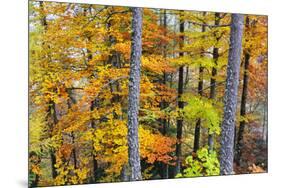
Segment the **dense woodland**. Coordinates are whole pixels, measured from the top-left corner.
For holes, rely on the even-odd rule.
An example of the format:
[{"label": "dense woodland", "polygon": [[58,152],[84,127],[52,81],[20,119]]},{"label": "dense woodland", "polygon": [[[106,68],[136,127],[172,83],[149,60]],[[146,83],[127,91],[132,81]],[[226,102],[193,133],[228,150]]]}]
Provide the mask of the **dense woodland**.
[{"label": "dense woodland", "polygon": [[267,16],[262,16],[212,12],[186,11],[94,5],[30,1],[29,6],[29,186],[43,186],[128,181],[248,173],[267,172]]}]

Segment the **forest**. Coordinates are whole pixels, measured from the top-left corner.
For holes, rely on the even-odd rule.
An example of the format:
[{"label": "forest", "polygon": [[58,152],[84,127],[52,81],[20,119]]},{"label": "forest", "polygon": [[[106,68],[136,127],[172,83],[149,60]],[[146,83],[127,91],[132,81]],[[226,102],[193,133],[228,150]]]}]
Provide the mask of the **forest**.
[{"label": "forest", "polygon": [[148,180],[267,172],[267,75],[268,58],[267,53],[268,37],[267,16],[230,13],[159,9],[36,1],[29,1],[29,178],[29,187]]}]

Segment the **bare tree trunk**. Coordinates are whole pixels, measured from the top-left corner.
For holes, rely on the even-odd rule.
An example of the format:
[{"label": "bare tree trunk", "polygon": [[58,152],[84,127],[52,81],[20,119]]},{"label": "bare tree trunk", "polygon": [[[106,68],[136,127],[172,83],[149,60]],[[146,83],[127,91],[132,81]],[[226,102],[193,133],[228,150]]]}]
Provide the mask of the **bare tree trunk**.
[{"label": "bare tree trunk", "polygon": [[222,126],[221,140],[220,161],[220,172],[222,175],[229,174],[233,174],[233,156],[234,134],[235,121],[237,104],[237,100],[239,80],[240,65],[241,57],[242,43],[243,29],[244,19],[244,15],[240,14],[232,14],[231,26],[230,41],[230,47],[228,59],[227,72],[226,84],[224,100],[224,114]]},{"label": "bare tree trunk", "polygon": [[[93,164],[92,169],[93,167],[92,172],[92,177],[90,181],[93,182],[97,182],[98,178],[99,180],[98,167],[98,162],[96,158],[94,143],[92,143],[92,166]],[[92,100],[90,107],[90,111],[93,111],[96,105],[97,101],[95,99],[93,102]],[[94,120],[91,120],[91,127],[94,131],[96,129]]]},{"label": "bare tree trunk", "polygon": [[[50,137],[53,135],[51,134],[54,126],[55,125],[59,122],[58,121],[56,111],[55,103],[52,101],[50,101],[49,108],[49,116],[50,116],[52,120],[52,124],[49,126],[50,132]],[[55,165],[56,163],[56,157],[55,152],[52,148],[50,151],[51,164],[52,176],[53,180],[54,179],[56,178],[58,174],[57,173]]]},{"label": "bare tree trunk", "polygon": [[[78,165],[77,154],[75,146],[75,133],[72,131],[70,135],[72,144],[73,146],[72,152],[73,158],[74,169],[78,169]],[[71,90],[67,90],[67,91],[69,98],[67,102],[68,106],[68,109],[71,109],[72,104],[75,104],[76,102],[75,98],[72,96],[73,94]]]},{"label": "bare tree trunk", "polygon": [[[215,99],[216,95],[216,81],[215,76],[217,75],[217,71],[216,67],[212,67],[212,76],[210,82],[210,99]],[[209,152],[213,150],[214,146],[214,136],[213,134],[209,134],[208,138],[208,142]],[[219,55],[219,48],[215,47],[213,49],[213,58],[215,66],[216,66],[218,61]],[[217,27],[220,23],[220,13],[215,13],[215,24]],[[219,40],[219,38],[217,38],[216,41],[217,43]]]},{"label": "bare tree trunk", "polygon": [[[167,179],[168,177],[169,172],[168,171],[169,169],[168,164],[164,163],[162,163],[162,178]],[[163,126],[162,130],[162,134],[165,135],[167,134],[168,128],[168,122],[166,118],[165,117],[162,121],[162,126]],[[164,10],[163,15],[163,25],[164,29],[168,29],[167,28],[167,19],[166,10]],[[167,53],[167,46],[165,45],[163,45],[163,56],[166,61]],[[168,107],[168,105],[166,101],[162,101],[160,106],[161,106],[162,109],[164,109]],[[165,71],[163,74],[163,84],[166,85],[167,79],[167,74]],[[166,36],[166,30],[164,32],[164,36]]]},{"label": "bare tree trunk", "polygon": [[[176,163],[175,174],[177,174],[181,172],[181,145],[183,121],[182,117],[178,117],[177,122],[177,134],[176,153],[176,158],[177,156]],[[184,66],[180,66],[179,70],[178,85],[178,107],[179,109],[183,109],[184,105],[183,100],[182,102],[181,97],[183,93],[183,76]],[[180,32],[181,34],[180,39],[179,48],[182,49],[184,45],[184,21],[181,14],[180,19]],[[185,53],[181,52],[179,54],[180,57],[183,57]]]},{"label": "bare tree trunk", "polygon": [[[199,118],[196,123],[194,137],[194,141],[193,152],[197,152],[197,151],[200,147],[200,135],[201,123],[201,119]],[[201,97],[203,94],[203,75],[204,69],[200,63],[199,71],[199,75],[198,88],[198,93]],[[203,24],[202,28],[202,32],[205,32],[206,28]],[[206,14],[206,12],[203,12],[203,16],[207,15]],[[204,52],[204,49],[201,50]]]},{"label": "bare tree trunk", "polygon": [[[241,101],[240,114],[241,117],[244,117],[246,114],[246,109],[248,90],[248,82],[249,78],[248,74],[250,61],[250,54],[248,50],[244,50],[245,55],[244,66],[243,85]],[[243,147],[243,138],[245,126],[246,123],[244,119],[240,122],[240,124],[237,136],[236,150],[236,154],[235,161],[238,166],[240,166],[241,154],[241,150]],[[246,20],[246,29],[250,28],[249,27],[249,18],[247,15]]]},{"label": "bare tree trunk", "polygon": [[189,66],[186,66],[185,69],[186,69],[185,72],[185,76],[184,87],[184,91],[186,91],[188,87],[189,79]]},{"label": "bare tree trunk", "polygon": [[[200,147],[200,135],[201,123],[201,119],[199,118],[196,123],[194,137],[194,141],[193,152],[197,152],[197,151]],[[201,97],[203,94],[203,68],[204,67],[200,66],[199,71],[199,76],[198,89],[198,93]]]},{"label": "bare tree trunk", "polygon": [[263,117],[263,130],[262,132],[264,144],[268,143],[267,142],[267,134],[268,136],[267,131],[267,102],[268,101],[264,102]]},{"label": "bare tree trunk", "polygon": [[138,126],[139,101],[140,91],[140,76],[141,70],[140,63],[141,65],[142,45],[142,8],[132,8],[133,15],[132,22],[132,35],[131,56],[130,67],[129,90],[128,114],[128,145],[129,163],[131,176],[131,180],[133,181],[142,179],[141,174],[140,156],[139,149]]}]

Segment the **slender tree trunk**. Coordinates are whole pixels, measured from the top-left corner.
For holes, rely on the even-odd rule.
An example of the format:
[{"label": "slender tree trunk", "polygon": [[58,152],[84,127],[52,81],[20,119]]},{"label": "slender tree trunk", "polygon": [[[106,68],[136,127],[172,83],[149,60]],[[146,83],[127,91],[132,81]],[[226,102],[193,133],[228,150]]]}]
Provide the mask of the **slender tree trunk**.
[{"label": "slender tree trunk", "polygon": [[[162,163],[162,178],[167,179],[168,177],[169,172],[168,171],[169,169],[168,164],[164,163]],[[168,128],[168,123],[166,118],[165,117],[162,121],[162,126],[163,126],[162,130],[162,134],[165,135],[167,134]],[[167,19],[166,10],[164,10],[163,15],[163,26],[165,30],[164,32],[164,36],[166,36],[167,23]],[[167,53],[167,46],[165,45],[163,45],[163,56],[166,61]],[[166,85],[167,79],[167,74],[165,71],[163,74],[163,84]],[[162,101],[161,104],[161,108],[164,109],[168,107],[168,105],[166,101]]]},{"label": "slender tree trunk", "polygon": [[[215,76],[217,75],[217,71],[216,67],[212,67],[212,76],[210,82],[210,99],[215,99],[216,97],[216,80]],[[213,134],[209,134],[208,137],[208,142],[209,152],[213,150],[214,146],[214,136]],[[217,65],[219,56],[219,49],[218,47],[214,47],[213,50],[213,58],[215,66]],[[215,13],[215,24],[217,27],[220,23],[220,18],[219,20],[220,14],[221,13]],[[217,44],[219,40],[219,38],[218,37],[216,40]]]},{"label": "slender tree trunk", "polygon": [[184,88],[185,91],[188,87],[189,79],[189,66],[186,66],[185,70],[186,68],[185,75]]},{"label": "slender tree trunk", "polygon": [[232,14],[231,26],[230,41],[230,47],[228,59],[227,72],[226,84],[224,100],[224,114],[222,126],[221,139],[220,162],[220,172],[222,175],[229,174],[233,174],[233,158],[234,132],[236,112],[237,104],[237,100],[239,80],[240,64],[241,59],[242,41],[243,32],[244,16],[241,14]]},{"label": "slender tree trunk", "polygon": [[[176,158],[177,156],[176,163],[175,174],[177,174],[181,172],[181,149],[182,133],[183,121],[182,117],[178,117],[177,122],[177,134],[176,153]],[[184,105],[184,103],[181,99],[181,97],[183,93],[183,78],[184,66],[180,66],[179,70],[178,85],[178,107],[179,109],[183,109]],[[184,21],[181,14],[180,21],[180,32],[181,34],[180,39],[179,48],[182,49],[184,45]],[[181,52],[179,54],[180,57],[183,57],[185,53]]]},{"label": "slender tree trunk", "polygon": [[[240,112],[240,116],[243,117],[246,115],[246,105],[247,101],[248,83],[248,70],[249,64],[250,54],[246,52],[245,57],[244,71],[243,86],[241,103]],[[246,122],[243,119],[240,123],[240,124],[237,136],[236,153],[236,160],[235,160],[237,165],[240,165],[241,154],[241,150],[243,147],[243,138],[245,126]]]},{"label": "slender tree trunk", "polygon": [[[53,120],[51,125],[50,126],[50,138],[51,136],[51,135],[54,125],[56,125],[58,122],[56,111],[56,109],[54,101],[50,101],[49,108],[49,115],[51,118]],[[52,148],[50,151],[51,165],[52,177],[54,180],[57,176],[58,175],[56,169],[55,165],[56,163],[56,157],[55,152]]]},{"label": "slender tree trunk", "polygon": [[267,131],[267,102],[268,101],[264,102],[263,117],[263,131],[262,133],[263,137],[263,141],[265,145],[267,142],[267,134],[268,136]]},{"label": "slender tree trunk", "polygon": [[[197,151],[200,147],[200,135],[201,123],[201,119],[199,118],[196,123],[194,137],[194,141],[193,152],[197,152]],[[204,67],[200,66],[199,71],[199,76],[198,89],[198,93],[201,97],[203,94],[203,68]]]},{"label": "slender tree trunk", "polygon": [[[243,84],[242,95],[241,99],[240,116],[243,117],[246,115],[246,109],[248,90],[248,82],[249,78],[248,74],[250,61],[250,53],[248,50],[244,50],[245,55],[244,60],[244,67]],[[235,161],[238,166],[240,166],[241,154],[241,150],[243,147],[243,138],[245,126],[246,122],[243,119],[240,123],[240,124],[237,136],[236,150],[236,154]],[[249,27],[249,18],[247,15],[246,19],[246,23],[245,25],[247,30]]]},{"label": "slender tree trunk", "polygon": [[131,177],[132,182],[133,181],[142,179],[141,175],[140,154],[139,149],[138,126],[139,101],[140,91],[140,76],[141,70],[140,63],[141,65],[142,45],[142,8],[132,8],[133,15],[132,22],[132,37],[131,54],[130,67],[129,90],[128,115],[128,154]]},{"label": "slender tree trunk", "polygon": [[[99,179],[98,166],[98,162],[96,158],[94,143],[92,143],[92,169],[93,167],[92,172],[92,176],[90,180],[92,182],[97,182]],[[95,99],[93,102],[92,100],[90,107],[90,111],[93,111],[96,105],[97,105],[97,101]],[[96,129],[94,120],[92,118],[91,123],[91,127],[93,130],[94,131]]]},{"label": "slender tree trunk", "polygon": [[[201,123],[201,119],[199,118],[196,123],[194,137],[194,141],[193,152],[197,152],[197,151],[200,147],[200,135]],[[203,73],[204,69],[200,63],[199,71],[199,75],[198,88],[198,93],[201,97],[203,94]],[[206,29],[205,26],[202,26],[202,32],[205,32]],[[205,14],[207,13],[203,12],[203,16],[205,16]],[[204,49],[201,50],[204,52]]]},{"label": "slender tree trunk", "polygon": [[[75,135],[73,131],[72,130],[70,137],[71,137],[71,141],[73,146],[72,155],[73,155],[73,159],[74,169],[78,169],[78,163],[76,149],[74,145],[75,145]],[[72,92],[71,90],[67,90],[69,98],[67,102],[68,104],[68,109],[71,109],[72,104],[75,104],[76,102],[74,97],[72,97]]]}]

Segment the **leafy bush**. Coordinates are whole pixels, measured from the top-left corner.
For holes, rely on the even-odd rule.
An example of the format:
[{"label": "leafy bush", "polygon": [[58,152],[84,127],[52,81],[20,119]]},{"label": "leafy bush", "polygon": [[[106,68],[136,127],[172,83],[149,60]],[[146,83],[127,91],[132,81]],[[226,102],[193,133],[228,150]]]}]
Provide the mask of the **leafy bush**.
[{"label": "leafy bush", "polygon": [[214,151],[209,152],[207,148],[205,147],[199,150],[198,150],[195,156],[188,156],[185,161],[187,168],[184,169],[182,174],[179,174],[175,177],[189,177],[204,176],[208,176],[219,175],[220,171],[220,167],[216,152]]}]

